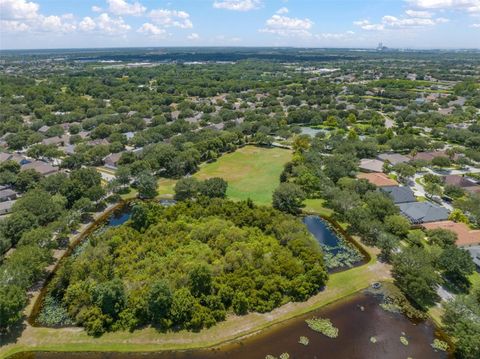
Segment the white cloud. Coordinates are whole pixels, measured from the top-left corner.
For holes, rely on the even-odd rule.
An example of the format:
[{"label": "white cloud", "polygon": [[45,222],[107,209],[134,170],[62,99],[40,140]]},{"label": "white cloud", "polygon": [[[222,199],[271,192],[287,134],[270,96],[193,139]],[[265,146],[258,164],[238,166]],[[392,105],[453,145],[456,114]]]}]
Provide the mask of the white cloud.
[{"label": "white cloud", "polygon": [[410,10],[406,10],[406,14],[411,17],[418,18],[431,18],[433,15],[434,14],[428,11],[420,11]]},{"label": "white cloud", "polygon": [[425,9],[454,9],[466,11],[470,13],[480,13],[480,0],[405,0],[414,6],[418,8]]},{"label": "white cloud", "polygon": [[82,31],[91,31],[95,29],[96,28],[96,24],[94,20],[90,17],[84,17],[80,23],[79,22],[78,28]]},{"label": "white cloud", "polygon": [[101,7],[97,6],[96,7],[95,5],[91,7],[92,12],[94,12],[98,13],[103,12],[103,9]]},{"label": "white cloud", "polygon": [[30,29],[31,28],[27,25],[21,22],[13,20],[0,20],[0,26],[2,30],[2,31],[9,32],[24,32]]},{"label": "white cloud", "polygon": [[84,17],[78,24],[78,29],[85,32],[90,32],[95,31],[102,35],[119,35],[124,34],[130,30],[131,26],[126,23],[121,17],[112,17],[106,13],[101,13],[98,17],[94,18],[88,17]]},{"label": "white cloud", "polygon": [[126,32],[131,29],[130,25],[126,24],[121,17],[115,18],[110,17],[107,13],[102,13],[95,19],[96,25],[96,29],[105,35],[113,35],[122,34]]},{"label": "white cloud", "polygon": [[350,39],[354,34],[355,36],[355,32],[351,31],[345,31],[347,32],[339,33],[323,33],[315,35],[316,38],[322,40],[339,40],[337,41]]},{"label": "white cloud", "polygon": [[164,38],[167,34],[166,30],[155,25],[150,23],[144,23],[137,31],[137,32],[142,33],[144,33],[151,36],[159,38]]},{"label": "white cloud", "polygon": [[190,15],[184,11],[171,10],[165,9],[158,9],[150,11],[149,16],[153,23],[165,27],[176,27],[184,29],[194,28],[190,19]]},{"label": "white cloud", "polygon": [[366,20],[361,20],[357,21],[354,21],[353,24],[357,26],[358,26],[364,30],[371,31],[379,31],[384,29],[386,27],[382,24],[372,24],[370,21]]},{"label": "white cloud", "polygon": [[473,24],[469,27],[476,28],[480,28],[480,23],[476,23],[474,24]]},{"label": "white cloud", "polygon": [[31,2],[24,0],[0,0],[0,18],[10,20],[19,20],[34,19],[39,16],[38,11],[40,7],[37,3]]},{"label": "white cloud", "polygon": [[109,7],[108,9],[110,13],[118,16],[123,15],[139,16],[143,14],[146,10],[144,6],[138,2],[131,3],[131,4],[124,0],[107,0]]},{"label": "white cloud", "polygon": [[0,0],[0,14],[2,29],[9,32],[23,32],[27,31],[38,32],[47,32],[64,33],[74,31],[76,27],[73,14],[68,13],[59,16],[55,15],[51,15],[47,16],[40,13],[40,7],[37,3],[24,0]]},{"label": "white cloud", "polygon": [[198,40],[200,37],[198,33],[193,33],[187,36],[188,41],[189,40]]},{"label": "white cloud", "polygon": [[261,4],[261,0],[215,0],[213,4],[213,7],[219,9],[223,9],[237,11],[247,11],[259,8]]},{"label": "white cloud", "polygon": [[281,8],[275,12],[278,14],[287,14],[289,11],[287,7],[283,7]]},{"label": "white cloud", "polygon": [[282,36],[311,36],[310,30],[314,23],[310,19],[306,18],[302,19],[285,16],[274,14],[271,18],[266,21],[266,27],[258,31],[262,32],[276,34]]},{"label": "white cloud", "polygon": [[[353,25],[359,26],[362,30],[372,31],[393,30],[398,29],[419,28],[435,26],[435,25],[444,23],[449,22],[449,19],[444,18],[410,17],[403,17],[401,18],[389,15],[385,15],[387,16],[383,16],[380,23],[372,23],[368,20],[355,21]],[[414,14],[410,14],[411,17]]]}]

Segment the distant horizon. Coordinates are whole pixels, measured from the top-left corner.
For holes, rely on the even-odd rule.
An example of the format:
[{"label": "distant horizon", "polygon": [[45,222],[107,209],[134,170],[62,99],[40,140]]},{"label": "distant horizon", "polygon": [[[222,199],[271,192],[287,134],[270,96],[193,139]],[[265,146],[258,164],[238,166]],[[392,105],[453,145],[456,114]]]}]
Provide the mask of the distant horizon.
[{"label": "distant horizon", "polygon": [[[362,50],[383,52],[376,49],[378,47],[325,47],[303,46],[296,46],[252,45],[239,45],[235,46],[217,45],[166,45],[164,46],[129,46],[121,47],[117,46],[91,47],[61,47],[57,48],[53,47],[39,48],[4,48],[0,49],[0,52],[17,51],[47,51],[90,50],[106,50],[151,49],[223,49],[292,49],[331,50]],[[464,48],[424,48],[402,47],[390,47],[385,45],[387,50],[410,51],[480,51],[480,47]]]},{"label": "distant horizon", "polygon": [[322,48],[375,48],[380,41],[393,49],[480,49],[480,0],[294,0],[178,0],[174,2],[167,0],[83,0],[79,2],[42,0],[0,0],[0,50],[24,50],[86,48],[104,48],[214,46]]}]

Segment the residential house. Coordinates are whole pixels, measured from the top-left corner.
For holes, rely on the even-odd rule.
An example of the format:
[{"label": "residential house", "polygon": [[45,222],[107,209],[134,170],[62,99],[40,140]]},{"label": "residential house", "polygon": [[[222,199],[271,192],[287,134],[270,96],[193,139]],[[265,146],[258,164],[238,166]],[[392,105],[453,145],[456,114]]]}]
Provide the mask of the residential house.
[{"label": "residential house", "polygon": [[480,245],[480,230],[471,230],[466,224],[462,223],[457,223],[449,220],[447,221],[443,221],[426,223],[422,226],[427,229],[443,229],[448,230],[455,233],[457,237],[456,245],[460,247],[469,247],[477,245]]},{"label": "residential house", "polygon": [[[435,158],[440,157],[449,157],[446,153],[445,151],[432,151],[428,152],[419,152],[411,159],[418,160],[422,160],[430,162],[431,161]],[[459,157],[458,153],[454,155],[454,160],[457,160]]]},{"label": "residential house", "polygon": [[21,165],[21,166],[30,162],[27,158],[22,155],[21,155],[17,153],[12,153],[14,154],[10,154],[10,155],[8,158],[9,161],[14,161]]},{"label": "residential house", "polygon": [[410,187],[402,186],[385,186],[380,188],[380,190],[390,196],[395,204],[414,202],[416,202],[416,198],[413,191],[412,191]]},{"label": "residential house", "polygon": [[401,212],[405,217],[409,219],[412,224],[420,224],[432,222],[436,222],[440,221],[447,220],[449,216],[449,211],[445,208],[430,202],[411,202],[407,203],[403,203],[397,204]]},{"label": "residential house", "polygon": [[103,158],[104,166],[112,169],[117,169],[118,163],[121,157],[122,153],[118,152],[120,153],[113,153]]},{"label": "residential house", "polygon": [[42,144],[47,145],[64,146],[69,143],[70,137],[71,136],[65,135],[61,136],[58,136],[47,138],[43,140],[42,139]]},{"label": "residential house", "polygon": [[383,168],[384,162],[377,159],[362,159],[361,158],[359,167],[360,171],[370,173],[375,172],[379,172],[379,173],[383,172]]},{"label": "residential house", "polygon": [[14,200],[17,198],[18,193],[15,191],[11,189],[7,188],[4,188],[0,190],[0,202],[2,202]]},{"label": "residential house", "polygon": [[14,200],[10,201],[0,202],[0,215],[3,215],[11,213],[13,205],[14,205],[16,201]]},{"label": "residential house", "polygon": [[32,169],[39,173],[43,176],[47,176],[58,172],[60,168],[51,165],[51,164],[41,161],[33,161],[22,166],[21,169],[23,171],[30,169]]},{"label": "residential house", "polygon": [[111,143],[106,139],[96,139],[87,142],[87,145],[91,146],[108,145]]},{"label": "residential house", "polygon": [[377,158],[382,161],[388,162],[392,165],[394,166],[401,163],[406,163],[410,161],[410,158],[406,156],[400,154],[394,153],[385,153],[378,155]]},{"label": "residential house", "polygon": [[391,186],[396,186],[399,184],[393,179],[389,178],[386,174],[382,173],[359,173],[356,177],[359,179],[365,179],[371,183],[378,187]]},{"label": "residential house", "polygon": [[451,185],[463,188],[472,187],[477,186],[477,183],[463,176],[459,175],[447,175],[443,177],[444,184],[447,185]]}]

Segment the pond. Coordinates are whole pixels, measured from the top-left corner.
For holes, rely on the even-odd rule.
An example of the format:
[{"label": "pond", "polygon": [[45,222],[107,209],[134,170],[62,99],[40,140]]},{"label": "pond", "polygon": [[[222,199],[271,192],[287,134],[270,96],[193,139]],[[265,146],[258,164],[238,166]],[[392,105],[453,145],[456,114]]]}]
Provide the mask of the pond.
[{"label": "pond", "polygon": [[326,133],[329,131],[324,129],[319,129],[308,127],[301,127],[301,134],[304,135],[308,135],[311,137],[315,137],[317,133],[324,132],[322,133]]},{"label": "pond", "polygon": [[[69,353],[68,358],[85,359],[89,358],[132,359],[136,358],[155,359],[175,358],[180,359],[241,359],[245,358],[262,359],[269,355],[279,358],[282,353],[288,353],[290,358],[363,359],[387,358],[392,359],[423,358],[421,359],[450,358],[447,353],[434,350],[431,345],[434,339],[439,337],[432,322],[413,323],[402,314],[387,312],[380,307],[381,298],[375,294],[361,293],[345,300],[275,326],[260,334],[252,336],[220,348],[201,350],[149,353]],[[339,336],[333,340],[308,328],[304,321],[315,316],[330,319],[335,327],[339,328]],[[24,354],[15,358],[61,359],[66,358],[65,353],[32,353],[28,355]],[[309,338],[309,345],[299,344],[300,335]],[[399,340],[403,335],[409,343],[404,344]]]},{"label": "pond", "polygon": [[312,215],[304,217],[303,221],[309,231],[315,238],[323,248],[325,260],[328,268],[331,270],[337,270],[341,268],[348,268],[362,263],[365,259],[359,250],[334,230],[330,224],[318,216]]},{"label": "pond", "polygon": [[116,227],[121,225],[128,221],[131,217],[131,210],[132,209],[127,206],[123,208],[121,208],[113,213],[108,219],[106,223],[106,226],[111,227]]}]

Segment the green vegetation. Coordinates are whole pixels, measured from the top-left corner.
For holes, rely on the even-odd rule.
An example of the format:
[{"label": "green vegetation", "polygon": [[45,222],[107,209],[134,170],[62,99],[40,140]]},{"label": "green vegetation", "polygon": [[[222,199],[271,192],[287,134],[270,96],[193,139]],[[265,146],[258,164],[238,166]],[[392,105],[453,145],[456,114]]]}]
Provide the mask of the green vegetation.
[{"label": "green vegetation", "polygon": [[246,146],[232,153],[224,155],[215,162],[203,165],[195,176],[196,178],[201,179],[216,177],[222,178],[228,182],[227,196],[233,200],[245,200],[249,198],[256,203],[265,205],[271,203],[273,193],[279,182],[279,176],[285,163],[291,159],[291,154],[289,150],[274,148],[266,148],[251,146]]},{"label": "green vegetation", "polygon": [[439,339],[435,338],[432,344],[431,345],[434,350],[445,351],[446,351],[450,348],[449,347],[448,343]]},{"label": "green vegetation", "polygon": [[339,333],[339,332],[338,328],[334,327],[332,323],[329,319],[315,318],[316,317],[309,319],[306,320],[307,326],[308,324],[309,328],[326,336],[330,338],[337,338]]},{"label": "green vegetation", "polygon": [[308,346],[309,344],[309,338],[305,336],[300,336],[299,341],[298,340],[299,344],[305,345],[303,346]]},{"label": "green vegetation", "polygon": [[[223,179],[228,182],[227,197],[235,201],[250,199],[256,203],[266,205],[271,203],[273,192],[279,183],[278,179],[284,164],[291,159],[291,154],[288,150],[276,148],[270,148],[251,146],[245,146],[232,153],[225,154],[214,162],[202,165],[194,177],[200,180],[218,177]],[[173,196],[176,181],[169,179],[160,179],[158,183],[158,192],[160,197],[164,196]]]},{"label": "green vegetation", "polygon": [[[138,204],[134,207],[130,224],[93,236],[81,253],[71,258],[63,265],[50,285],[50,296],[58,300],[75,322],[83,326],[90,335],[99,335],[106,331],[133,330],[147,323],[165,329],[180,329],[199,330],[223,320],[230,311],[242,316],[250,311],[267,312],[289,301],[303,301],[319,291],[327,279],[320,248],[300,222],[293,217],[265,207],[257,207],[250,202],[235,203],[219,199],[212,200],[201,197],[195,202],[183,202],[167,209],[157,204]],[[53,322],[53,318],[49,316],[45,324]]]}]

